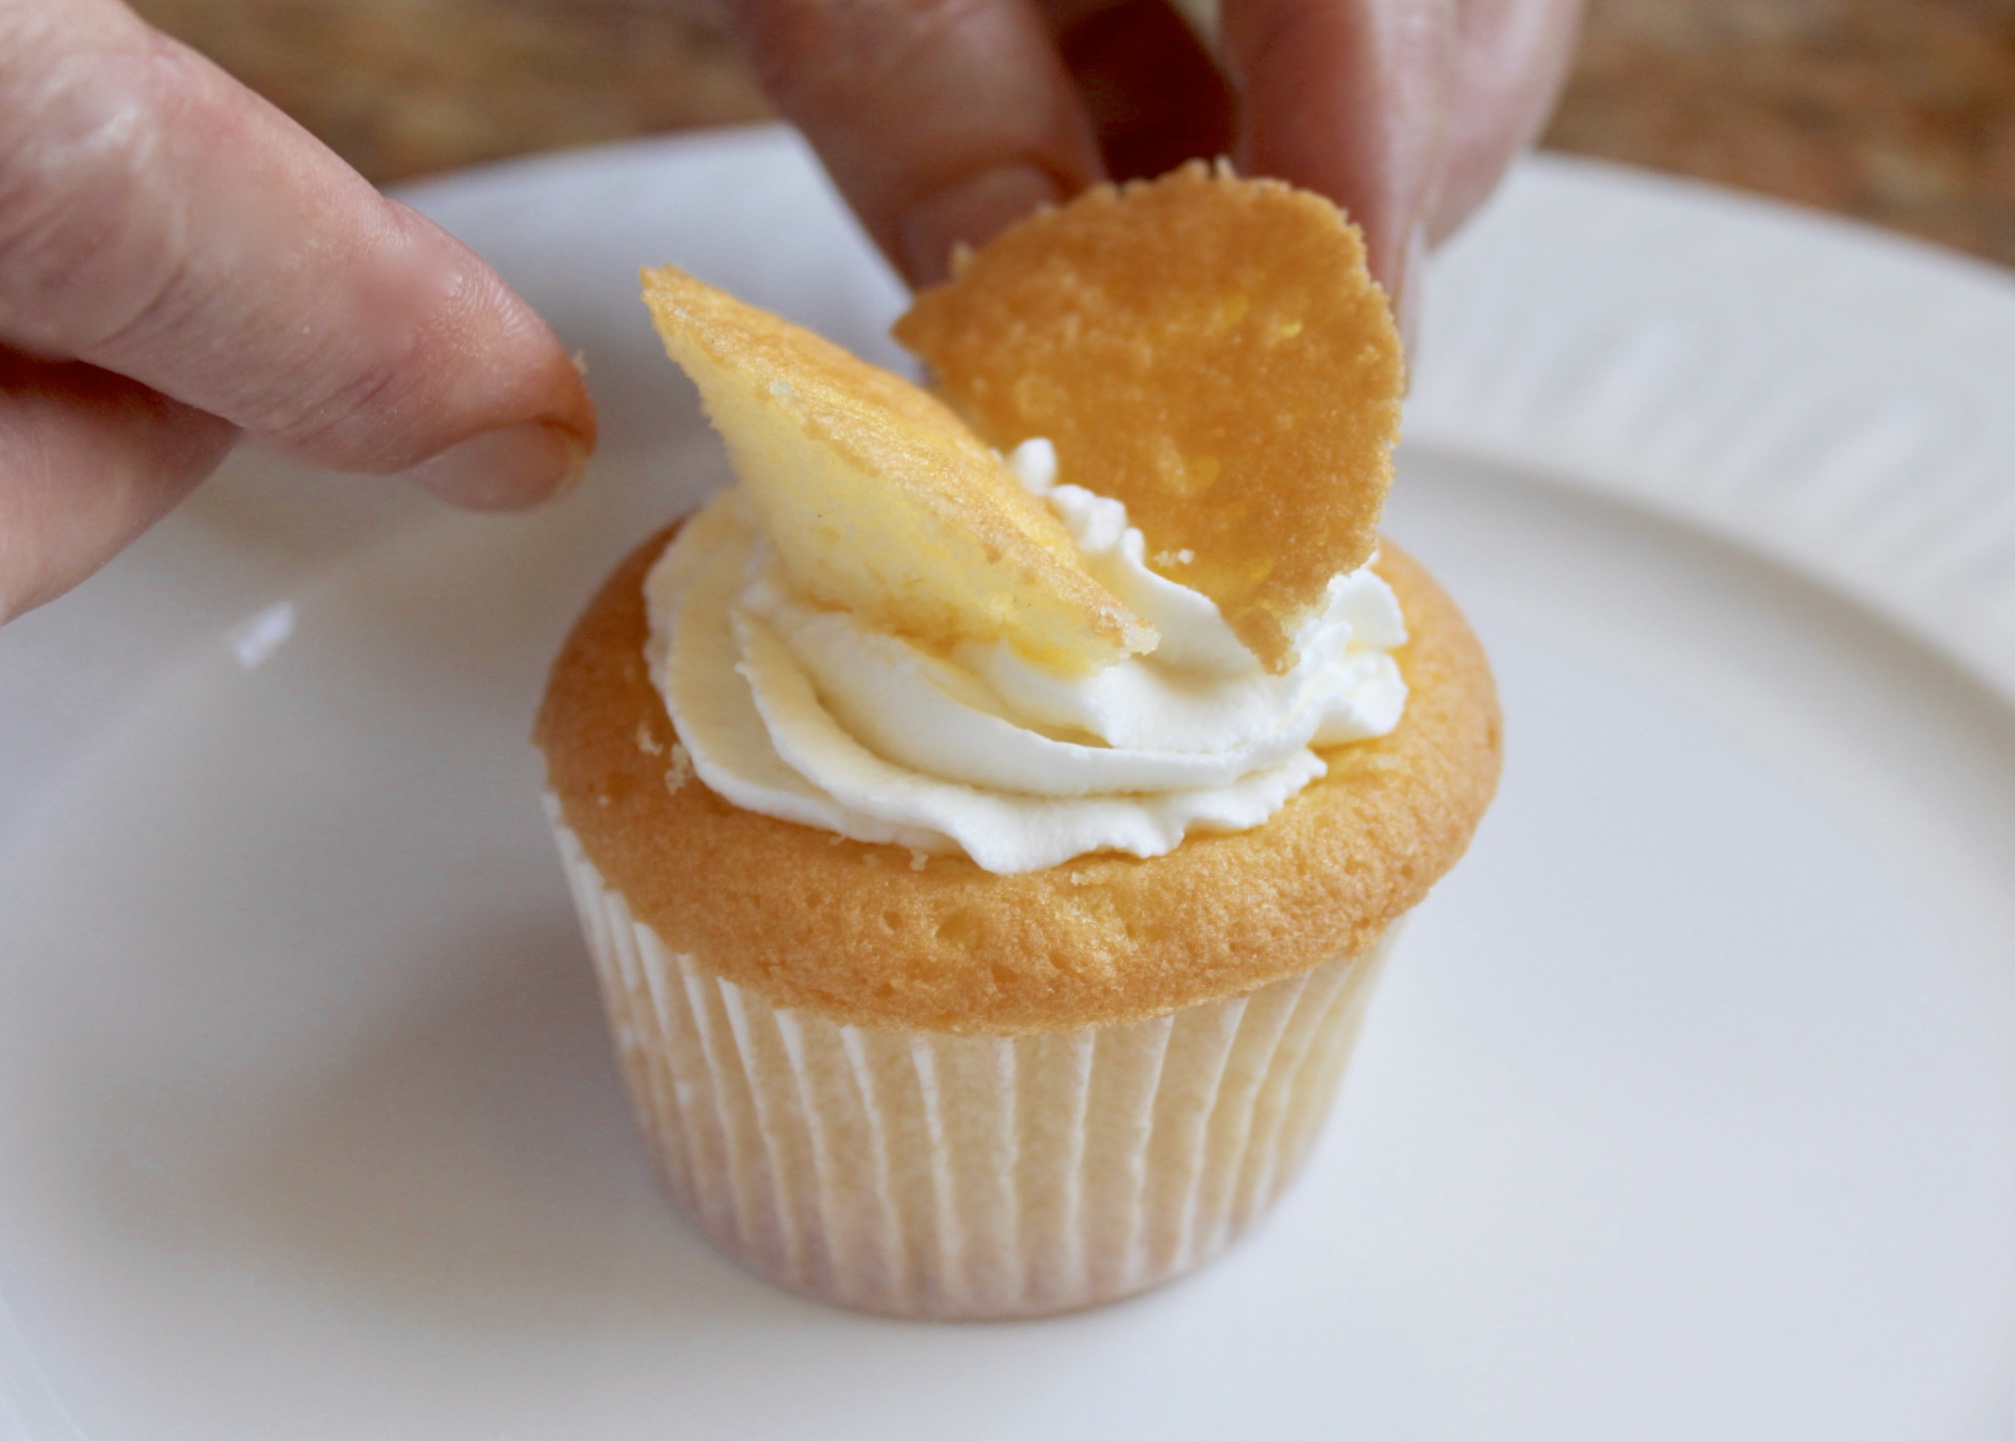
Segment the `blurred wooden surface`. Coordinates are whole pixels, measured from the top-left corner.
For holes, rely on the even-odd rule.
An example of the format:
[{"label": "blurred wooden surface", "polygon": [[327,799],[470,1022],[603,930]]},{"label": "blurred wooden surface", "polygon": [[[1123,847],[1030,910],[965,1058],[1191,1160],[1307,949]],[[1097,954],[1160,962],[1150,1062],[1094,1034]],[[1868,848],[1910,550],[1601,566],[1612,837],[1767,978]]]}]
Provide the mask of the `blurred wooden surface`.
[{"label": "blurred wooden surface", "polygon": [[[1706,178],[1842,212],[2015,265],[2015,0],[1593,0],[1579,61],[1546,141],[1553,147]],[[762,99],[703,0],[136,0],[141,13],[209,54],[307,125],[374,180],[385,182],[514,154],[764,116]]]},{"label": "blurred wooden surface", "polygon": [[2015,0],[1591,0],[1590,20],[1575,70],[1546,141],[1554,147],[1688,174],[1842,212],[2015,265]]}]

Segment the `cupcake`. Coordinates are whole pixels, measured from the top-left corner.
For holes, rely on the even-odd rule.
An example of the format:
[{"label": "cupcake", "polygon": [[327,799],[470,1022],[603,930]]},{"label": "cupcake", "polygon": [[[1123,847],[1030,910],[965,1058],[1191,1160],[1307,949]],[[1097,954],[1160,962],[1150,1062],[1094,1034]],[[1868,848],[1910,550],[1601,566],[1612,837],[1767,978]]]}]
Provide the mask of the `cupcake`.
[{"label": "cupcake", "polygon": [[653,315],[727,443],[739,483],[629,556],[589,606],[556,663],[537,725],[552,817],[638,1114],[676,1203],[725,1251],[780,1285],[855,1309],[940,1319],[1030,1316],[1090,1306],[1163,1283],[1216,1254],[1260,1218],[1298,1169],[1327,1111],[1398,923],[1462,852],[1495,787],[1500,745],[1494,691],[1480,648],[1448,597],[1377,529],[1398,413],[1399,348],[1355,231],[1316,197],[1193,167],[1149,184],[1098,192],[1017,226],[920,299],[896,333],[931,363],[942,399],[669,268],[645,275]]}]

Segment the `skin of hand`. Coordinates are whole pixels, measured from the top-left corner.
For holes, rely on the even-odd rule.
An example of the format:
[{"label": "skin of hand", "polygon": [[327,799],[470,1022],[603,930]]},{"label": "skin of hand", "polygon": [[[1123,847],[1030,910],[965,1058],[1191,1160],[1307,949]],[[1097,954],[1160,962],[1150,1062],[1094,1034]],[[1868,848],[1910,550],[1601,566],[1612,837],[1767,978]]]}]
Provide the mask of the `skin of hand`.
[{"label": "skin of hand", "polygon": [[914,285],[943,279],[953,245],[978,243],[1021,214],[1101,181],[1157,174],[1192,156],[1230,155],[1242,173],[1277,176],[1331,197],[1365,230],[1373,270],[1394,298],[1404,330],[1414,328],[1423,256],[1484,200],[1516,154],[1535,138],[1561,86],[1579,24],[1582,0],[1222,0],[1215,57],[1165,0],[732,0],[733,26],[772,100],[807,136],[880,247]]},{"label": "skin of hand", "polygon": [[83,579],[175,505],[246,435],[315,464],[357,473],[405,473],[458,505],[506,509],[545,500],[577,479],[596,438],[595,414],[577,369],[548,328],[480,259],[427,219],[380,194],[298,126],[198,55],[146,26],[116,0],[0,0],[0,623],[52,598]]},{"label": "skin of hand", "polygon": [[[196,54],[146,27],[117,0],[0,0],[0,623],[64,592],[104,563],[186,495],[245,434],[334,470],[407,474],[458,505],[503,509],[535,503],[569,487],[594,444],[595,414],[576,370],[543,322],[488,267],[441,229],[377,192],[304,131]],[[913,284],[942,279],[955,244],[980,242],[1023,213],[1104,180],[1155,174],[1188,157],[1230,154],[1244,173],[1276,175],[1329,195],[1365,228],[1373,266],[1410,330],[1425,250],[1475,209],[1542,123],[1566,70],[1581,0],[1224,0],[1215,57],[1164,0],[733,0],[736,31],[773,100],[806,134],[875,240]]]}]

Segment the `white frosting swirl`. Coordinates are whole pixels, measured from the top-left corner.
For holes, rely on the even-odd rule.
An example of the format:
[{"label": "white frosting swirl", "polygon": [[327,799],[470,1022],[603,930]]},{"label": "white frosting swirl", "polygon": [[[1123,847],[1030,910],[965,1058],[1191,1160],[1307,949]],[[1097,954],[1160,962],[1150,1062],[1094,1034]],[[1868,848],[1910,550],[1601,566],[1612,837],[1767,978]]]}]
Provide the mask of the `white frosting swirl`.
[{"label": "white frosting swirl", "polygon": [[1009,463],[1064,521],[1091,572],[1162,635],[1157,649],[1084,677],[1046,672],[1003,644],[965,644],[946,656],[799,599],[738,492],[726,491],[686,524],[646,579],[652,674],[700,780],[735,805],[866,842],[901,844],[921,854],[959,852],[996,874],[1037,870],[1095,850],[1162,855],[1193,830],[1239,831],[1262,823],[1325,768],[1312,748],[1385,734],[1397,724],[1407,692],[1391,651],[1407,638],[1395,595],[1369,567],[1332,580],[1324,607],[1297,634],[1298,663],[1285,675],[1270,675],[1234,635],[1211,600],[1152,571],[1121,503],[1054,482],[1054,454],[1040,439],[1018,448]]}]

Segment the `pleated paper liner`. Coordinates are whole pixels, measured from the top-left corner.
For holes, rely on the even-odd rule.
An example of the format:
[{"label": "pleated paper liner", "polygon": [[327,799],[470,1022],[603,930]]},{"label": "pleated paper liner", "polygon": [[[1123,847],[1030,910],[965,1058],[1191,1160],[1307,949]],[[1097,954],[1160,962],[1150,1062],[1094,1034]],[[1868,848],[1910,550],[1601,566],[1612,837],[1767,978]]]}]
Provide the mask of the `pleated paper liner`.
[{"label": "pleated paper liner", "polygon": [[1138,1023],[1011,1037],[971,1037],[868,1029],[776,1007],[666,947],[606,883],[558,818],[555,830],[599,975],[629,1091],[675,1201],[720,1248],[779,1286],[850,1308],[902,1316],[961,1319],[1033,1316],[1087,1307],[1161,1285],[1216,1255],[1264,1214],[1299,1168],[1335,1094],[1393,932],[1371,950],[1237,996]]}]

